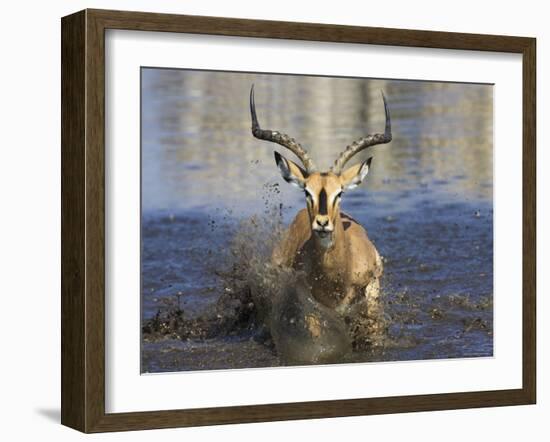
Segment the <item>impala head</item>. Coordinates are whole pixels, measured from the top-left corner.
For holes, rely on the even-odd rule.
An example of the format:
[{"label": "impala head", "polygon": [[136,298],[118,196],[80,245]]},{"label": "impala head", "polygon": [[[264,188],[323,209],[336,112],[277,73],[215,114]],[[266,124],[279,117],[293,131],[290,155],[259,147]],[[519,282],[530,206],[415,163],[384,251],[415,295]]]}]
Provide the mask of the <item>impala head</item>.
[{"label": "impala head", "polygon": [[275,131],[261,129],[257,119],[254,98],[254,87],[252,86],[250,96],[250,107],[252,122],[252,133],[256,138],[277,143],[293,152],[300,159],[302,166],[275,152],[275,160],[282,176],[287,182],[301,189],[305,195],[312,231],[319,245],[325,248],[330,247],[333,243],[333,234],[336,222],[340,213],[340,202],[343,194],[347,191],[355,188],[364,180],[370,168],[372,158],[348,168],[343,167],[357,153],[371,146],[388,143],[392,139],[390,116],[385,97],[383,97],[386,119],[385,134],[374,134],[368,135],[350,144],[340,155],[328,172],[319,172],[311,159],[301,145],[288,135]]}]

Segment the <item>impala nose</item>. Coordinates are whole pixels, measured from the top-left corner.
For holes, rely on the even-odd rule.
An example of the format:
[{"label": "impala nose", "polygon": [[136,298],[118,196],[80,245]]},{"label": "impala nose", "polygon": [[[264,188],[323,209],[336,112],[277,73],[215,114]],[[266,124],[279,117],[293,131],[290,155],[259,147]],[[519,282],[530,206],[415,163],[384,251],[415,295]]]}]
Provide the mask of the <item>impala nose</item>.
[{"label": "impala nose", "polygon": [[332,225],[328,216],[317,216],[313,224],[313,229],[318,232],[332,232]]},{"label": "impala nose", "polygon": [[327,226],[328,226],[328,219],[324,220],[317,220],[317,224],[321,227],[323,228]]}]

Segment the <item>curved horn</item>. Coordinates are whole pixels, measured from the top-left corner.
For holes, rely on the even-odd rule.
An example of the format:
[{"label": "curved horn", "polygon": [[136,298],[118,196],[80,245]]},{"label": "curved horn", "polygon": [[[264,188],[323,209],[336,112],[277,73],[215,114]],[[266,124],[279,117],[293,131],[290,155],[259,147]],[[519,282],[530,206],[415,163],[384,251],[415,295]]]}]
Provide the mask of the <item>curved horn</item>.
[{"label": "curved horn", "polygon": [[342,172],[344,165],[357,153],[369,147],[376,145],[389,143],[392,139],[390,114],[385,95],[382,91],[382,96],[384,104],[386,122],[385,125],[385,130],[384,134],[370,134],[358,140],[347,146],[345,150],[343,151],[335,162],[332,168],[333,171],[338,174]]},{"label": "curved horn", "polygon": [[252,134],[259,139],[273,142],[285,147],[295,154],[300,160],[304,166],[307,172],[311,172],[315,170],[315,166],[313,162],[301,145],[294,139],[285,134],[275,131],[261,129],[257,119],[255,107],[254,94],[254,85],[252,85],[250,93],[250,108],[252,123]]}]

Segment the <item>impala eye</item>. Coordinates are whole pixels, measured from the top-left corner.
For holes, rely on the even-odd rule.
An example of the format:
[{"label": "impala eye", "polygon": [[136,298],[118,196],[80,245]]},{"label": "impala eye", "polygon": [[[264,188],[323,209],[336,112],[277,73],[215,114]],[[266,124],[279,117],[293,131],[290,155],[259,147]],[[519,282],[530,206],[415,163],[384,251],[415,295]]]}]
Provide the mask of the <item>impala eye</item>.
[{"label": "impala eye", "polygon": [[308,190],[303,191],[305,192],[306,199],[309,201],[312,201],[313,197],[312,199],[312,195],[308,192]]},{"label": "impala eye", "polygon": [[342,197],[343,191],[339,192],[336,196],[335,199],[340,199]]}]

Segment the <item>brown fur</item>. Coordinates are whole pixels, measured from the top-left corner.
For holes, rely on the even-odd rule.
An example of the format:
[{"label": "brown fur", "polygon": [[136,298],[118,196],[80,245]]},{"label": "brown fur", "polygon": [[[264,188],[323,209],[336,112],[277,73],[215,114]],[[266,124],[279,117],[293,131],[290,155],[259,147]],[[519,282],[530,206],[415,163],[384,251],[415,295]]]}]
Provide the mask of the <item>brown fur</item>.
[{"label": "brown fur", "polygon": [[[368,237],[364,228],[349,216],[338,211],[334,220],[333,246],[326,250],[320,249],[312,235],[310,217],[307,209],[302,209],[297,215],[282,239],[273,252],[272,261],[276,264],[305,271],[313,295],[318,301],[331,308],[344,307],[350,303],[359,294],[365,294],[368,284],[377,285],[377,279],[381,276],[383,269],[380,257],[376,249]],[[350,226],[344,229],[344,223]]]},{"label": "brown fur", "polygon": [[304,272],[314,298],[326,306],[335,309],[341,313],[345,313],[349,305],[360,295],[367,298],[367,304],[378,303],[379,279],[383,271],[381,258],[362,226],[349,216],[340,212],[340,196],[345,191],[357,187],[367,175],[371,160],[352,166],[338,175],[332,171],[324,173],[314,172],[309,174],[293,162],[277,154],[277,163],[283,177],[290,183],[304,190],[308,207],[299,212],[281,241],[273,252],[272,259],[275,264],[296,269]]}]

